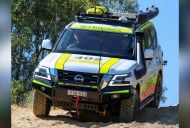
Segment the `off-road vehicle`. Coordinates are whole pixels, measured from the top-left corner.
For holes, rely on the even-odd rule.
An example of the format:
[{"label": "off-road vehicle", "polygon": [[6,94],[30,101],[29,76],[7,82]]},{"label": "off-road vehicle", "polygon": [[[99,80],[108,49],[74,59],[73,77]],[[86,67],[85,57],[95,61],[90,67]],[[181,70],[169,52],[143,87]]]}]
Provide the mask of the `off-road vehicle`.
[{"label": "off-road vehicle", "polygon": [[52,51],[38,65],[34,72],[33,82],[32,80],[34,90],[33,113],[37,116],[45,116],[49,114],[51,106],[61,107],[66,110],[76,110],[78,114],[82,110],[94,111],[98,113],[104,113],[108,111],[115,113],[117,113],[122,121],[132,121],[138,110],[143,108],[147,105],[158,108],[162,91],[163,69],[163,53],[159,44],[158,45],[156,30],[153,24],[149,20],[157,16],[159,12],[157,8],[153,6],[144,12],[139,12],[138,14],[120,13],[110,13],[106,7],[101,6],[97,6],[89,9],[84,13],[78,13],[75,20],[66,26],[61,33],[53,49],[50,39],[43,40],[41,48]]}]

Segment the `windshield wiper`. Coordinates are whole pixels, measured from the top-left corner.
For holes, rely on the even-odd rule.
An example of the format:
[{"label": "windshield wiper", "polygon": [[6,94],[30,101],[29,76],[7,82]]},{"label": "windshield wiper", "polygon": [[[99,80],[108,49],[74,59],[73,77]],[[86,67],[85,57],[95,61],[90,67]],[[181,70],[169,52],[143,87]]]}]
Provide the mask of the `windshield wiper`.
[{"label": "windshield wiper", "polygon": [[78,45],[78,43],[74,43],[68,46],[67,46],[66,50],[68,48],[71,48]]}]

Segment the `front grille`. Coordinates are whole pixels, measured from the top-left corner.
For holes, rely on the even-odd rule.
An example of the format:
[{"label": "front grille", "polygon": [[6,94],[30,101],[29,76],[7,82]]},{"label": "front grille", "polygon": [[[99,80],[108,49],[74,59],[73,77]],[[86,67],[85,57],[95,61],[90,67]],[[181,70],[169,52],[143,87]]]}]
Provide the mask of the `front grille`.
[{"label": "front grille", "polygon": [[[103,76],[102,74],[88,73],[81,72],[77,72],[67,71],[59,70],[58,73],[58,77],[59,83],[64,83],[65,86],[75,86],[79,87],[92,88],[96,88],[100,83]],[[84,81],[83,82],[79,82],[74,79],[76,75],[79,75],[83,77],[84,79]]]}]

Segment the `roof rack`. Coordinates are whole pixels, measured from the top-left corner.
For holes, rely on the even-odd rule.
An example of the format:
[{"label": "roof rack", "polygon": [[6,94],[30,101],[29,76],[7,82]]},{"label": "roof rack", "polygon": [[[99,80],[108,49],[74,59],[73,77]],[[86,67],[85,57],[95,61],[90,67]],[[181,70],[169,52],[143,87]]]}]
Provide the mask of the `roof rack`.
[{"label": "roof rack", "polygon": [[113,22],[118,23],[131,24],[136,25],[143,24],[157,16],[159,13],[159,9],[157,7],[153,6],[149,9],[148,7],[145,12],[141,11],[137,14],[129,13],[108,13],[110,12],[100,15],[93,14],[81,13],[77,13],[76,17],[75,15],[75,20],[79,22],[86,21],[86,20],[90,21],[105,22]]}]

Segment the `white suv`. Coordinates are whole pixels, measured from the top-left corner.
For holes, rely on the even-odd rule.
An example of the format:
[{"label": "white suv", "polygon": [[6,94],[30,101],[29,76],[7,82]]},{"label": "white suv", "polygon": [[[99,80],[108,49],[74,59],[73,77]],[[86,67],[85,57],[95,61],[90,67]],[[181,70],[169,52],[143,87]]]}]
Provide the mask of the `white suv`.
[{"label": "white suv", "polygon": [[[43,40],[42,47],[47,50],[53,51],[43,59],[35,70],[34,72],[33,87],[35,89],[33,111],[36,116],[44,116],[49,114],[50,106],[59,106],[65,109],[70,110],[75,109],[78,113],[82,110],[90,110],[105,114],[108,110],[119,115],[121,120],[126,120],[131,121],[134,117],[136,112],[147,105],[158,108],[162,91],[163,67],[163,53],[157,41],[157,37],[155,28],[153,24],[147,20],[136,22],[129,18],[126,22],[123,22],[123,18],[108,15],[107,19],[103,16],[81,14],[78,15],[76,20],[67,25],[61,33],[57,42],[53,49],[52,48],[50,40]],[[156,7],[151,7],[155,10],[158,11]],[[144,14],[150,13],[151,11]]]}]

